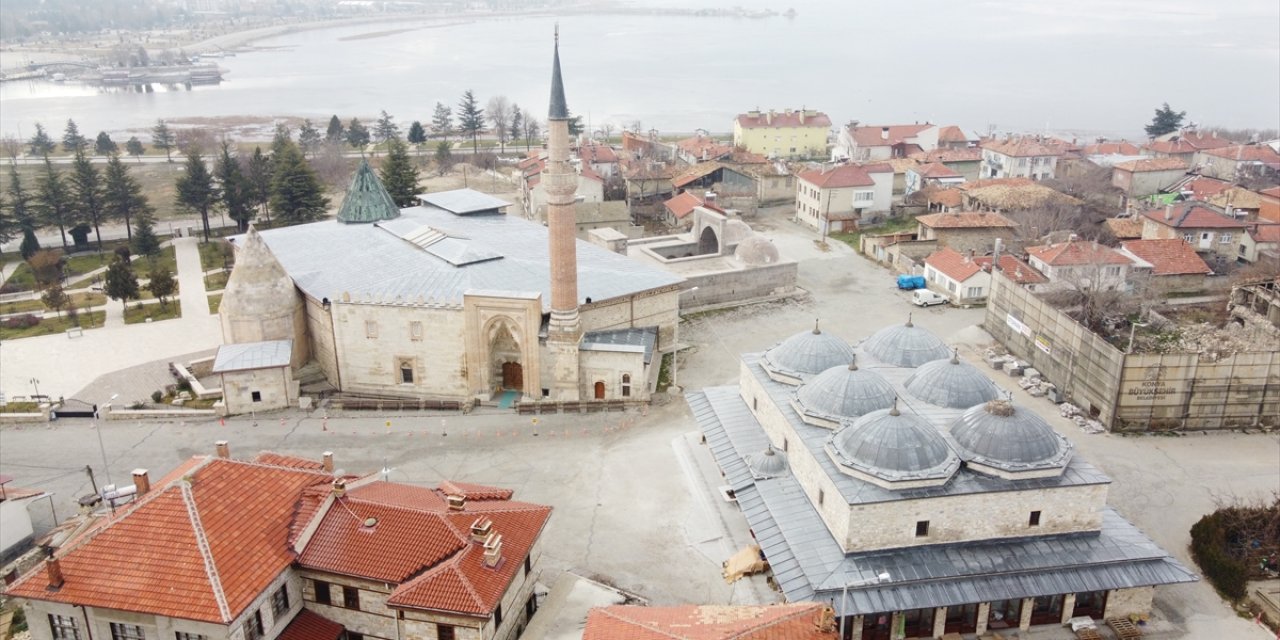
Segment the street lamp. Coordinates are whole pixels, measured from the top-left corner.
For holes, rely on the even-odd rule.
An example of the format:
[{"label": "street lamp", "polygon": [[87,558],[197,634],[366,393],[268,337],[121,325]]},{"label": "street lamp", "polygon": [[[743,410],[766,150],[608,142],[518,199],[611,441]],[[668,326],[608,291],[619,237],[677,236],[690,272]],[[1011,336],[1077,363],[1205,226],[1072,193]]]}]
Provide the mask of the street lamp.
[{"label": "street lamp", "polygon": [[[102,457],[104,472],[108,484],[113,484],[110,476],[109,467],[102,434],[102,430],[97,424],[96,419],[94,425],[97,435],[100,447],[100,452]],[[119,393],[112,395],[106,404],[108,408],[114,400],[119,397]]]},{"label": "street lamp", "polygon": [[882,571],[874,577],[847,583],[842,586],[842,591],[840,607],[840,637],[845,638],[845,621],[847,616],[844,613],[846,609],[847,592],[850,587],[860,587],[887,581],[891,579],[890,573],[886,571]]},{"label": "street lamp", "polygon": [[36,378],[32,378],[28,381],[34,386],[34,396],[40,396],[38,385],[40,381]]}]

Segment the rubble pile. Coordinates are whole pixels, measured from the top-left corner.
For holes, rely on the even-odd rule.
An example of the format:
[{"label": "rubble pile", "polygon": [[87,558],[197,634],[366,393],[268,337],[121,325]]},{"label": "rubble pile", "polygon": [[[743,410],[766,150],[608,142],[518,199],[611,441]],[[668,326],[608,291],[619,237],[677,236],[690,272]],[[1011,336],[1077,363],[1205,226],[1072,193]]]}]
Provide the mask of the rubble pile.
[{"label": "rubble pile", "polygon": [[1060,415],[1071,420],[1084,432],[1092,434],[1102,433],[1106,430],[1099,421],[1089,418],[1082,409],[1068,402],[1065,402],[1059,405]]},{"label": "rubble pile", "polygon": [[1233,355],[1239,352],[1255,351],[1275,338],[1256,328],[1242,326],[1237,323],[1229,323],[1223,328],[1210,323],[1182,324],[1166,332],[1140,335],[1140,339],[1135,338],[1135,352],[1152,353],[1174,353],[1197,352],[1204,358],[1215,360]]},{"label": "rubble pile", "polygon": [[[1004,372],[1010,376],[1017,378],[1017,385],[1033,397],[1044,397],[1057,404],[1061,397],[1056,385],[1044,379],[1041,373],[1025,361],[1019,360],[1015,356],[988,348],[984,355],[984,360],[992,369]],[[1091,418],[1078,407],[1068,402],[1058,404],[1061,416],[1072,421],[1084,432],[1093,434],[1106,432],[1101,422]]]}]

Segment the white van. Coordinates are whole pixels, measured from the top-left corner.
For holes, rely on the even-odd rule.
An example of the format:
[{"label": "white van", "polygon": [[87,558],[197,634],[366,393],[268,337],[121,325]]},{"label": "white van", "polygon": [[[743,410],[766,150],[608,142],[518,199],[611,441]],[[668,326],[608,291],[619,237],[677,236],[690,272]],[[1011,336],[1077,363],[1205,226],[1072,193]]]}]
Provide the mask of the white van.
[{"label": "white van", "polygon": [[948,298],[936,292],[925,289],[918,289],[913,292],[912,299],[912,303],[917,306],[924,307],[935,305],[945,304],[948,302]]}]

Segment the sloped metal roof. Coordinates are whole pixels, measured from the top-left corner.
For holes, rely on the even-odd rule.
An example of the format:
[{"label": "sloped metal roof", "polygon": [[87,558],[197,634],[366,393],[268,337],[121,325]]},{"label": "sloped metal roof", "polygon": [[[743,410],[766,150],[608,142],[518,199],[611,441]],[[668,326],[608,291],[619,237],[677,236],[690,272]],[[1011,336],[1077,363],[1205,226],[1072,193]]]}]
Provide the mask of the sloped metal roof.
[{"label": "sloped metal roof", "polygon": [[657,338],[658,327],[642,327],[588,332],[584,334],[579,349],[588,351],[595,350],[605,351],[614,350],[629,350],[644,351],[644,364],[649,364],[652,360]]},{"label": "sloped metal roof", "polygon": [[[342,293],[349,293],[353,300],[424,302],[461,306],[465,292],[477,290],[518,291],[542,296],[543,312],[550,311],[550,271],[547,227],[518,217],[495,214],[456,215],[435,206],[424,205],[401,210],[400,218],[371,225],[346,225],[332,220],[262,231],[261,238],[295,283],[306,294],[316,299],[342,300]],[[580,240],[576,241],[580,297],[601,301],[681,283],[682,278]],[[501,254],[501,258],[456,265],[399,237],[402,233],[426,225],[452,238],[466,238],[473,249]]]},{"label": "sloped metal roof", "polygon": [[511,206],[510,202],[480,192],[468,189],[459,189],[440,192],[420,194],[416,197],[427,205],[436,207],[457,215],[463,215],[481,213],[495,213],[504,207]]},{"label": "sloped metal roof", "polygon": [[337,216],[338,221],[348,223],[365,223],[393,219],[399,216],[400,210],[366,160],[362,159],[361,163],[354,174]]},{"label": "sloped metal roof", "polygon": [[214,373],[286,366],[290,363],[292,348],[292,339],[271,341],[231,344],[226,344],[219,346],[212,369]]}]

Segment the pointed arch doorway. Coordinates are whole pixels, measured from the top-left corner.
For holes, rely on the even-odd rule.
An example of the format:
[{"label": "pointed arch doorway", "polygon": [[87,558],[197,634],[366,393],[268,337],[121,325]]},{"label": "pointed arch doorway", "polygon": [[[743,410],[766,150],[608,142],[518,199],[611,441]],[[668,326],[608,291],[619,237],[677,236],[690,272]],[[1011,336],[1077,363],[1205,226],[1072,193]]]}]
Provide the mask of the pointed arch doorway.
[{"label": "pointed arch doorway", "polygon": [[521,345],[508,321],[498,321],[489,328],[489,348],[491,371],[494,386],[498,391],[507,390],[524,392],[524,376]]}]

